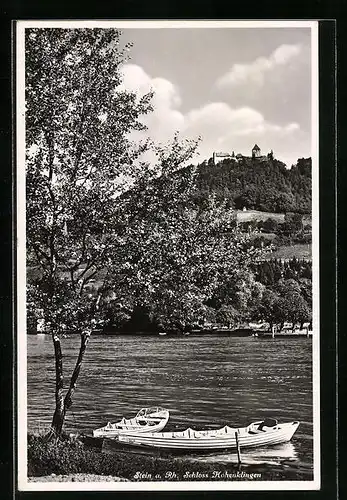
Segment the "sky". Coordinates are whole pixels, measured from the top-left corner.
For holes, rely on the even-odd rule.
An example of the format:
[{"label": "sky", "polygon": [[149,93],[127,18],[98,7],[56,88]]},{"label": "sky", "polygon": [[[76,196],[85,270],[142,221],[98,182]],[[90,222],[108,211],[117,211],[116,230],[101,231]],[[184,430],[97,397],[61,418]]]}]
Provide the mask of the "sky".
[{"label": "sky", "polygon": [[163,28],[157,29],[125,28],[121,37],[122,43],[132,42],[131,58],[122,68],[125,88],[143,93],[152,89],[156,92],[153,102],[155,111],[145,119],[148,128],[147,135],[162,143],[168,141],[177,130],[182,136],[194,139],[200,135],[199,156],[194,160],[200,162],[210,159],[214,151],[250,155],[255,142],[261,147],[262,154],[266,154],[272,149],[275,157],[290,166],[296,162],[298,158],[311,156],[311,29],[306,27],[288,28],[191,28]]}]

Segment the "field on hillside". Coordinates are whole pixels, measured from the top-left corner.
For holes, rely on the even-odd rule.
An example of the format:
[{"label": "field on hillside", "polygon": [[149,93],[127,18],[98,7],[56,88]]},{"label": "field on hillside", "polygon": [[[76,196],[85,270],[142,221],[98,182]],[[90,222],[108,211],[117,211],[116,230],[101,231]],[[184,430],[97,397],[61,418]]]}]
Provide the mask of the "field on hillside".
[{"label": "field on hillside", "polygon": [[[279,223],[284,222],[285,217],[285,213],[279,213],[265,212],[253,210],[241,211],[243,210],[236,210],[237,222],[247,222],[253,220],[260,221],[264,221],[270,218],[275,220]],[[303,217],[303,225],[305,226],[311,223],[311,215],[305,214]]]},{"label": "field on hillside", "polygon": [[238,222],[247,222],[252,220],[263,221],[267,220],[269,218],[275,219],[278,222],[284,222],[285,213],[278,213],[264,212],[253,210],[249,210],[245,211],[237,210],[236,213]]},{"label": "field on hillside", "polygon": [[284,246],[280,247],[275,251],[269,254],[268,258],[285,259],[290,259],[295,258],[299,259],[312,260],[312,244],[296,244],[289,246]]},{"label": "field on hillside", "polygon": [[264,239],[265,240],[271,241],[275,239],[276,238],[276,234],[275,233],[271,233],[257,232],[258,233],[251,234],[251,239],[255,239],[260,237]]}]

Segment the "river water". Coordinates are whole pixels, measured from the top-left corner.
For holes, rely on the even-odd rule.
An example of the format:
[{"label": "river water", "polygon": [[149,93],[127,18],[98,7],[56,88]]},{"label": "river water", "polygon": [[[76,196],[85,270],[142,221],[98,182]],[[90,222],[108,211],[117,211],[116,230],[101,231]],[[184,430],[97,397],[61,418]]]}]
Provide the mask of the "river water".
[{"label": "river water", "polygon": [[[74,399],[74,403],[66,421],[65,430],[73,432],[77,430],[91,433],[93,429],[122,418],[134,416],[141,407],[161,405],[170,411],[169,429],[202,428],[217,428],[226,425],[240,427],[267,417],[273,417],[280,421],[300,420],[300,426],[290,443],[243,453],[243,463],[281,464],[310,474],[313,467],[312,354],[312,340],[305,338],[296,339],[243,337],[207,336],[158,337],[124,336],[92,336],[86,352]],[[54,383],[55,374],[53,345],[49,335],[28,336],[28,431],[35,431],[49,426],[54,410]],[[79,336],[68,336],[62,340],[65,375],[71,374],[78,352]],[[225,454],[208,457],[194,457],[195,460],[228,462],[236,458],[232,455]]]}]

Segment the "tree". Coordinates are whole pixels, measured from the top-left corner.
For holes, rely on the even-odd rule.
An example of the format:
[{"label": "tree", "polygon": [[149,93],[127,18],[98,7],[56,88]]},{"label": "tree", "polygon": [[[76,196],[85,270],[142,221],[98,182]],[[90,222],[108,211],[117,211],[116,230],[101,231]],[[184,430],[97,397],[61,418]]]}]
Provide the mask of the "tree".
[{"label": "tree", "polygon": [[292,193],[284,192],[280,192],[276,194],[275,193],[273,204],[274,202],[273,210],[278,213],[291,211],[295,205],[295,201],[294,197]]},{"label": "tree", "polygon": [[[110,256],[116,250],[119,238],[118,229],[118,196],[127,180],[138,173],[136,162],[148,147],[147,143],[134,144],[128,136],[131,131],[145,129],[139,118],[151,110],[151,93],[139,98],[133,93],[117,89],[121,82],[120,64],[124,61],[128,46],[120,49],[120,33],[114,29],[26,29],[26,126],[27,238],[28,266],[37,269],[37,277],[30,281],[28,289],[29,303],[33,304],[34,314],[41,308],[46,323],[51,329],[54,347],[56,370],[56,406],[52,422],[52,435],[61,435],[66,412],[71,405],[86,346],[104,296],[104,283],[107,279]],[[64,384],[60,333],[64,328],[79,330],[81,335],[80,350],[67,392],[64,395]],[[97,293],[91,293],[88,286],[93,278],[98,280]]]},{"label": "tree", "polygon": [[300,287],[298,283],[295,279],[282,279],[277,282],[275,289],[278,294],[283,297],[287,295],[293,295],[300,294],[301,292]]},{"label": "tree", "polygon": [[290,212],[285,214],[284,225],[285,225],[285,229],[284,229],[287,233],[292,234],[303,230],[303,217],[301,214],[297,213],[290,213]]},{"label": "tree", "polygon": [[261,300],[258,303],[258,307],[254,309],[254,317],[260,320],[267,321],[270,325],[271,330],[274,324],[275,324],[284,322],[285,318],[283,310],[283,299],[275,292],[269,289],[264,289]]},{"label": "tree", "polygon": [[291,295],[287,295],[284,300],[284,308],[287,312],[287,317],[294,327],[296,323],[300,323],[301,327],[304,322],[312,322],[312,314],[310,308],[305,300],[302,295],[296,294]]},{"label": "tree", "polygon": [[282,299],[282,307],[284,319],[292,323],[294,328],[295,323],[303,323],[311,320],[312,313],[309,305],[302,294],[302,291],[309,301],[312,291],[309,291],[310,285],[307,279],[299,282],[293,279],[284,279],[277,282],[276,289]]},{"label": "tree", "polygon": [[240,319],[240,315],[236,308],[231,305],[223,305],[217,312],[216,318],[218,322],[224,326],[231,328],[237,325]]},{"label": "tree", "polygon": [[[150,321],[177,322],[181,330],[204,314],[211,313],[207,302],[224,281],[240,280],[244,272],[261,253],[250,245],[249,236],[237,233],[233,210],[226,210],[224,202],[209,197],[202,207],[196,203],[196,168],[181,168],[196,150],[197,141],[180,141],[177,133],[169,144],[153,145],[146,141],[137,145],[130,140],[130,132],[144,129],[140,117],[151,110],[151,94],[140,97],[119,87],[121,81],[120,66],[125,56],[119,45],[119,31],[112,29],[35,29],[27,31],[26,45],[27,157],[27,232],[28,266],[36,270],[29,284],[28,295],[34,311],[42,310],[46,325],[50,325],[55,355],[56,379],[56,408],[53,416],[51,437],[61,435],[66,413],[70,407],[90,334],[96,322],[101,324],[116,312],[119,325],[135,311],[145,311]],[[64,394],[62,356],[60,334],[65,329],[80,331],[81,338],[80,350],[67,392]],[[141,154],[151,148],[157,158],[151,166],[141,161]]]},{"label": "tree", "polygon": [[267,218],[263,223],[263,231],[266,233],[276,233],[278,229],[278,223],[276,219],[272,218]]},{"label": "tree", "polygon": [[[123,241],[126,252],[126,259],[119,259],[119,254],[114,256],[114,265],[110,287],[117,291],[120,300],[127,301],[130,296],[134,307],[143,306],[149,307],[154,319],[161,324],[162,328],[184,330],[205,315],[206,307],[211,306],[209,301],[219,293],[222,284],[242,278],[251,263],[261,252],[250,245],[249,235],[239,234],[235,226],[235,212],[225,209],[225,203],[212,198],[207,199],[204,207],[196,204],[194,196],[196,188],[196,172],[193,168],[176,170],[176,162],[187,155],[183,147],[179,153],[175,145],[176,138],[169,148],[164,147],[159,154],[163,174],[158,178],[146,183],[137,183],[123,206],[124,220],[126,224]],[[174,155],[167,156],[167,151],[175,151]],[[234,300],[239,289],[234,289]],[[193,146],[187,143],[188,150]]]},{"label": "tree", "polygon": [[273,265],[272,261],[263,261],[259,266],[258,277],[259,275],[259,280],[262,284],[272,287],[270,286],[274,285],[274,278]]}]

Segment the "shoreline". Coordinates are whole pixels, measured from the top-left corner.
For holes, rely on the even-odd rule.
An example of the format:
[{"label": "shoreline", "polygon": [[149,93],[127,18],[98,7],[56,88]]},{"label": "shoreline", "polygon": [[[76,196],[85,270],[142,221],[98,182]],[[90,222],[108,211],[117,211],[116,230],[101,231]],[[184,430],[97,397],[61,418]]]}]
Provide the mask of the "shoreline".
[{"label": "shoreline", "polygon": [[262,462],[258,464],[245,463],[239,468],[238,464],[233,462],[205,462],[171,456],[165,457],[119,452],[106,453],[98,449],[88,446],[76,439],[68,439],[57,443],[47,442],[40,436],[28,434],[28,482],[149,482],[166,481],[171,482],[184,481],[188,482],[204,480],[218,481],[224,478],[233,481],[245,481],[304,480],[309,481],[313,480],[313,469],[307,464],[293,464],[290,459],[286,459],[276,464],[267,464]]},{"label": "shoreline", "polygon": [[128,482],[130,480],[116,476],[106,476],[99,474],[82,473],[66,474],[67,475],[60,474],[56,474],[52,473],[52,474],[44,476],[32,476],[28,477],[28,482],[32,483],[37,482]]},{"label": "shoreline", "polygon": [[[162,337],[160,338],[168,337],[172,338],[193,337],[228,337],[232,338],[267,337],[272,337],[272,332],[268,331],[263,331],[251,330],[243,332],[238,332],[226,330],[208,330],[206,331],[195,331],[184,333],[158,332],[110,332],[112,333],[95,331],[97,332],[92,332],[93,337]],[[300,331],[301,332],[279,332],[275,333],[275,337],[286,338],[290,339],[297,338],[312,338],[313,334],[312,330],[309,330],[308,333]],[[43,332],[41,333],[28,333],[27,336],[48,336],[52,334]],[[63,334],[63,336],[67,337],[80,334],[73,332]]]}]

